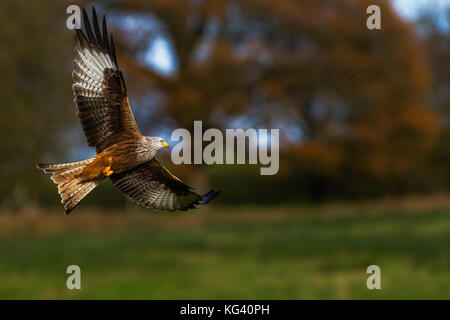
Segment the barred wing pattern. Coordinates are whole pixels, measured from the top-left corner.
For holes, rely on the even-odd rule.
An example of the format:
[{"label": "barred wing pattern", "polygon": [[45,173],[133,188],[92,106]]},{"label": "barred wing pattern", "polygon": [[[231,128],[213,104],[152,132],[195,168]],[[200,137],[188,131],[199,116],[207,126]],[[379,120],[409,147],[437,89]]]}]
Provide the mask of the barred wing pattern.
[{"label": "barred wing pattern", "polygon": [[208,203],[219,195],[220,191],[215,192],[212,190],[206,194],[201,196],[194,192],[192,188],[183,183],[182,181],[172,174],[154,158],[150,161],[128,171],[111,175],[110,178],[115,187],[130,198],[132,200],[145,207],[150,208],[173,211],[178,210],[185,210],[195,208],[195,205]]},{"label": "barred wing pattern", "polygon": [[101,33],[95,10],[93,7],[93,32],[86,12],[83,8],[83,22],[86,34],[80,29],[76,29],[76,44],[73,63],[73,89],[75,96],[75,102],[78,108],[77,114],[79,118],[89,146],[96,147],[98,153],[118,138],[117,136],[124,133],[137,136],[141,135],[128,102],[126,87],[122,73],[119,69],[116,58],[114,41],[112,35],[109,42],[105,16]]}]

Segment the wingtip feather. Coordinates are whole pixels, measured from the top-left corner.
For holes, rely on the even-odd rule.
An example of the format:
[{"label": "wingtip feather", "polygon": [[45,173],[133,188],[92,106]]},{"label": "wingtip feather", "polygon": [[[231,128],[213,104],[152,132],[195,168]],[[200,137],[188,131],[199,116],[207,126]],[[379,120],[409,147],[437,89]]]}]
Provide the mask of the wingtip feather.
[{"label": "wingtip feather", "polygon": [[221,193],[220,189],[219,191],[210,190],[209,192],[202,196],[203,202],[202,202],[199,204],[205,205],[209,204],[212,201]]}]

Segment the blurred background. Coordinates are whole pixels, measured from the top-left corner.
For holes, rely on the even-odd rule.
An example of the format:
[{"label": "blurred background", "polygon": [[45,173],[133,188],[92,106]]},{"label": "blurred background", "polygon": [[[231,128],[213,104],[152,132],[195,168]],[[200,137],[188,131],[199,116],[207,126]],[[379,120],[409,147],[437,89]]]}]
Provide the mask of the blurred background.
[{"label": "blurred background", "polygon": [[[390,298],[450,298],[450,92],[450,0],[285,0],[281,1],[253,0],[52,1],[18,1],[0,2],[0,52],[2,112],[0,123],[0,298],[222,298],[325,299]],[[193,120],[203,120],[203,128],[280,128],[280,170],[276,176],[259,176],[259,165],[172,165],[169,153],[160,152],[164,163],[177,175],[201,192],[210,187],[224,191],[211,205],[193,212],[171,214],[140,209],[107,183],[94,190],[70,216],[64,216],[55,185],[35,167],[35,163],[74,161],[95,155],[86,145],[73,104],[71,69],[74,33],[66,28],[66,8],[73,3],[88,9],[94,5],[100,15],[107,14],[109,31],[115,35],[119,67],[123,70],[133,111],[143,134],[167,138],[175,128],[193,129]],[[382,267],[382,290],[372,292],[366,288],[366,268],[373,263]],[[78,264],[82,271],[82,291],[70,291],[65,287],[67,265]],[[381,7],[381,30],[366,29],[366,8],[374,3]]]}]

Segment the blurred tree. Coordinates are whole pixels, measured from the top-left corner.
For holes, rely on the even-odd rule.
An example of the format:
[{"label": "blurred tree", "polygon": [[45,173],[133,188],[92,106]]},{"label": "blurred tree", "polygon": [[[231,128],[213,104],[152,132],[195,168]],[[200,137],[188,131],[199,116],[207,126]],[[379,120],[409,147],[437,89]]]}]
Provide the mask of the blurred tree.
[{"label": "blurred tree", "polygon": [[432,89],[429,101],[431,106],[439,116],[439,125],[441,129],[438,144],[433,153],[432,158],[424,172],[426,173],[422,177],[422,182],[426,188],[433,191],[444,188],[448,189],[450,186],[450,149],[447,144],[450,139],[450,34],[450,4],[445,7],[438,7],[424,6],[417,21],[417,26],[426,48],[428,65],[431,71],[432,77]]},{"label": "blurred tree", "polygon": [[2,75],[0,94],[2,98],[2,115],[0,119],[0,203],[23,204],[35,197],[40,187],[41,176],[35,169],[36,162],[55,154],[63,142],[62,136],[67,132],[67,124],[74,121],[75,117],[70,87],[71,83],[71,56],[73,35],[65,27],[66,2],[30,1],[1,1],[0,6],[0,42],[2,46],[0,53],[0,68]]},{"label": "blurred tree", "polygon": [[[155,23],[156,28],[140,29],[132,42],[128,36],[122,44],[120,61],[125,68],[133,71],[137,81],[130,80],[132,93],[147,99],[150,87],[156,97],[161,97],[170,117],[181,127],[191,128],[193,120],[202,119],[207,126],[225,127],[237,116],[246,117],[253,126],[277,127],[298,129],[300,135],[283,150],[286,154],[281,172],[292,177],[302,171],[302,177],[311,180],[311,193],[333,192],[331,188],[337,180],[356,192],[366,189],[362,184],[373,184],[378,192],[401,192],[406,189],[412,175],[427,158],[434,145],[439,129],[435,114],[428,104],[430,77],[422,47],[412,27],[399,18],[387,1],[375,1],[382,8],[382,31],[371,31],[366,28],[366,9],[373,1],[352,1],[344,0],[322,1],[314,0],[273,2],[269,0],[210,1],[158,0],[147,2],[133,0],[114,3],[116,11],[127,16],[138,16]],[[159,74],[142,61],[143,52],[149,48],[146,39],[153,39],[157,33],[170,43],[176,67],[174,73],[167,76]],[[126,24],[117,24],[126,35]],[[142,79],[148,79],[148,88],[143,84]],[[328,188],[316,181],[324,181]]]}]

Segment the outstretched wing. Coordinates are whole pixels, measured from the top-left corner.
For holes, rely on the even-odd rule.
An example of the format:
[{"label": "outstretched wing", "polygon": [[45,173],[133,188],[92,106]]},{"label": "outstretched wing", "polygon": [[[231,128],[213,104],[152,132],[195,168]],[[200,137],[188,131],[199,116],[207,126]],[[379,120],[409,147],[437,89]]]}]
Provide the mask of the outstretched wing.
[{"label": "outstretched wing", "polygon": [[150,208],[173,211],[178,210],[186,210],[194,207],[198,204],[206,204],[218,196],[220,191],[214,192],[213,190],[202,196],[192,191],[193,189],[182,182],[182,181],[172,174],[154,158],[152,160],[128,171],[111,175],[110,178],[115,187],[125,194],[132,200],[145,207]]},{"label": "outstretched wing", "polygon": [[93,32],[86,12],[83,8],[83,22],[86,34],[80,29],[76,29],[76,44],[73,63],[73,89],[78,110],[77,114],[79,118],[89,146],[96,147],[97,152],[101,152],[105,147],[124,134],[140,136],[141,134],[129,105],[125,83],[122,73],[118,68],[113,37],[109,41],[105,17],[103,17],[103,25],[101,33],[95,10],[93,7]]}]

